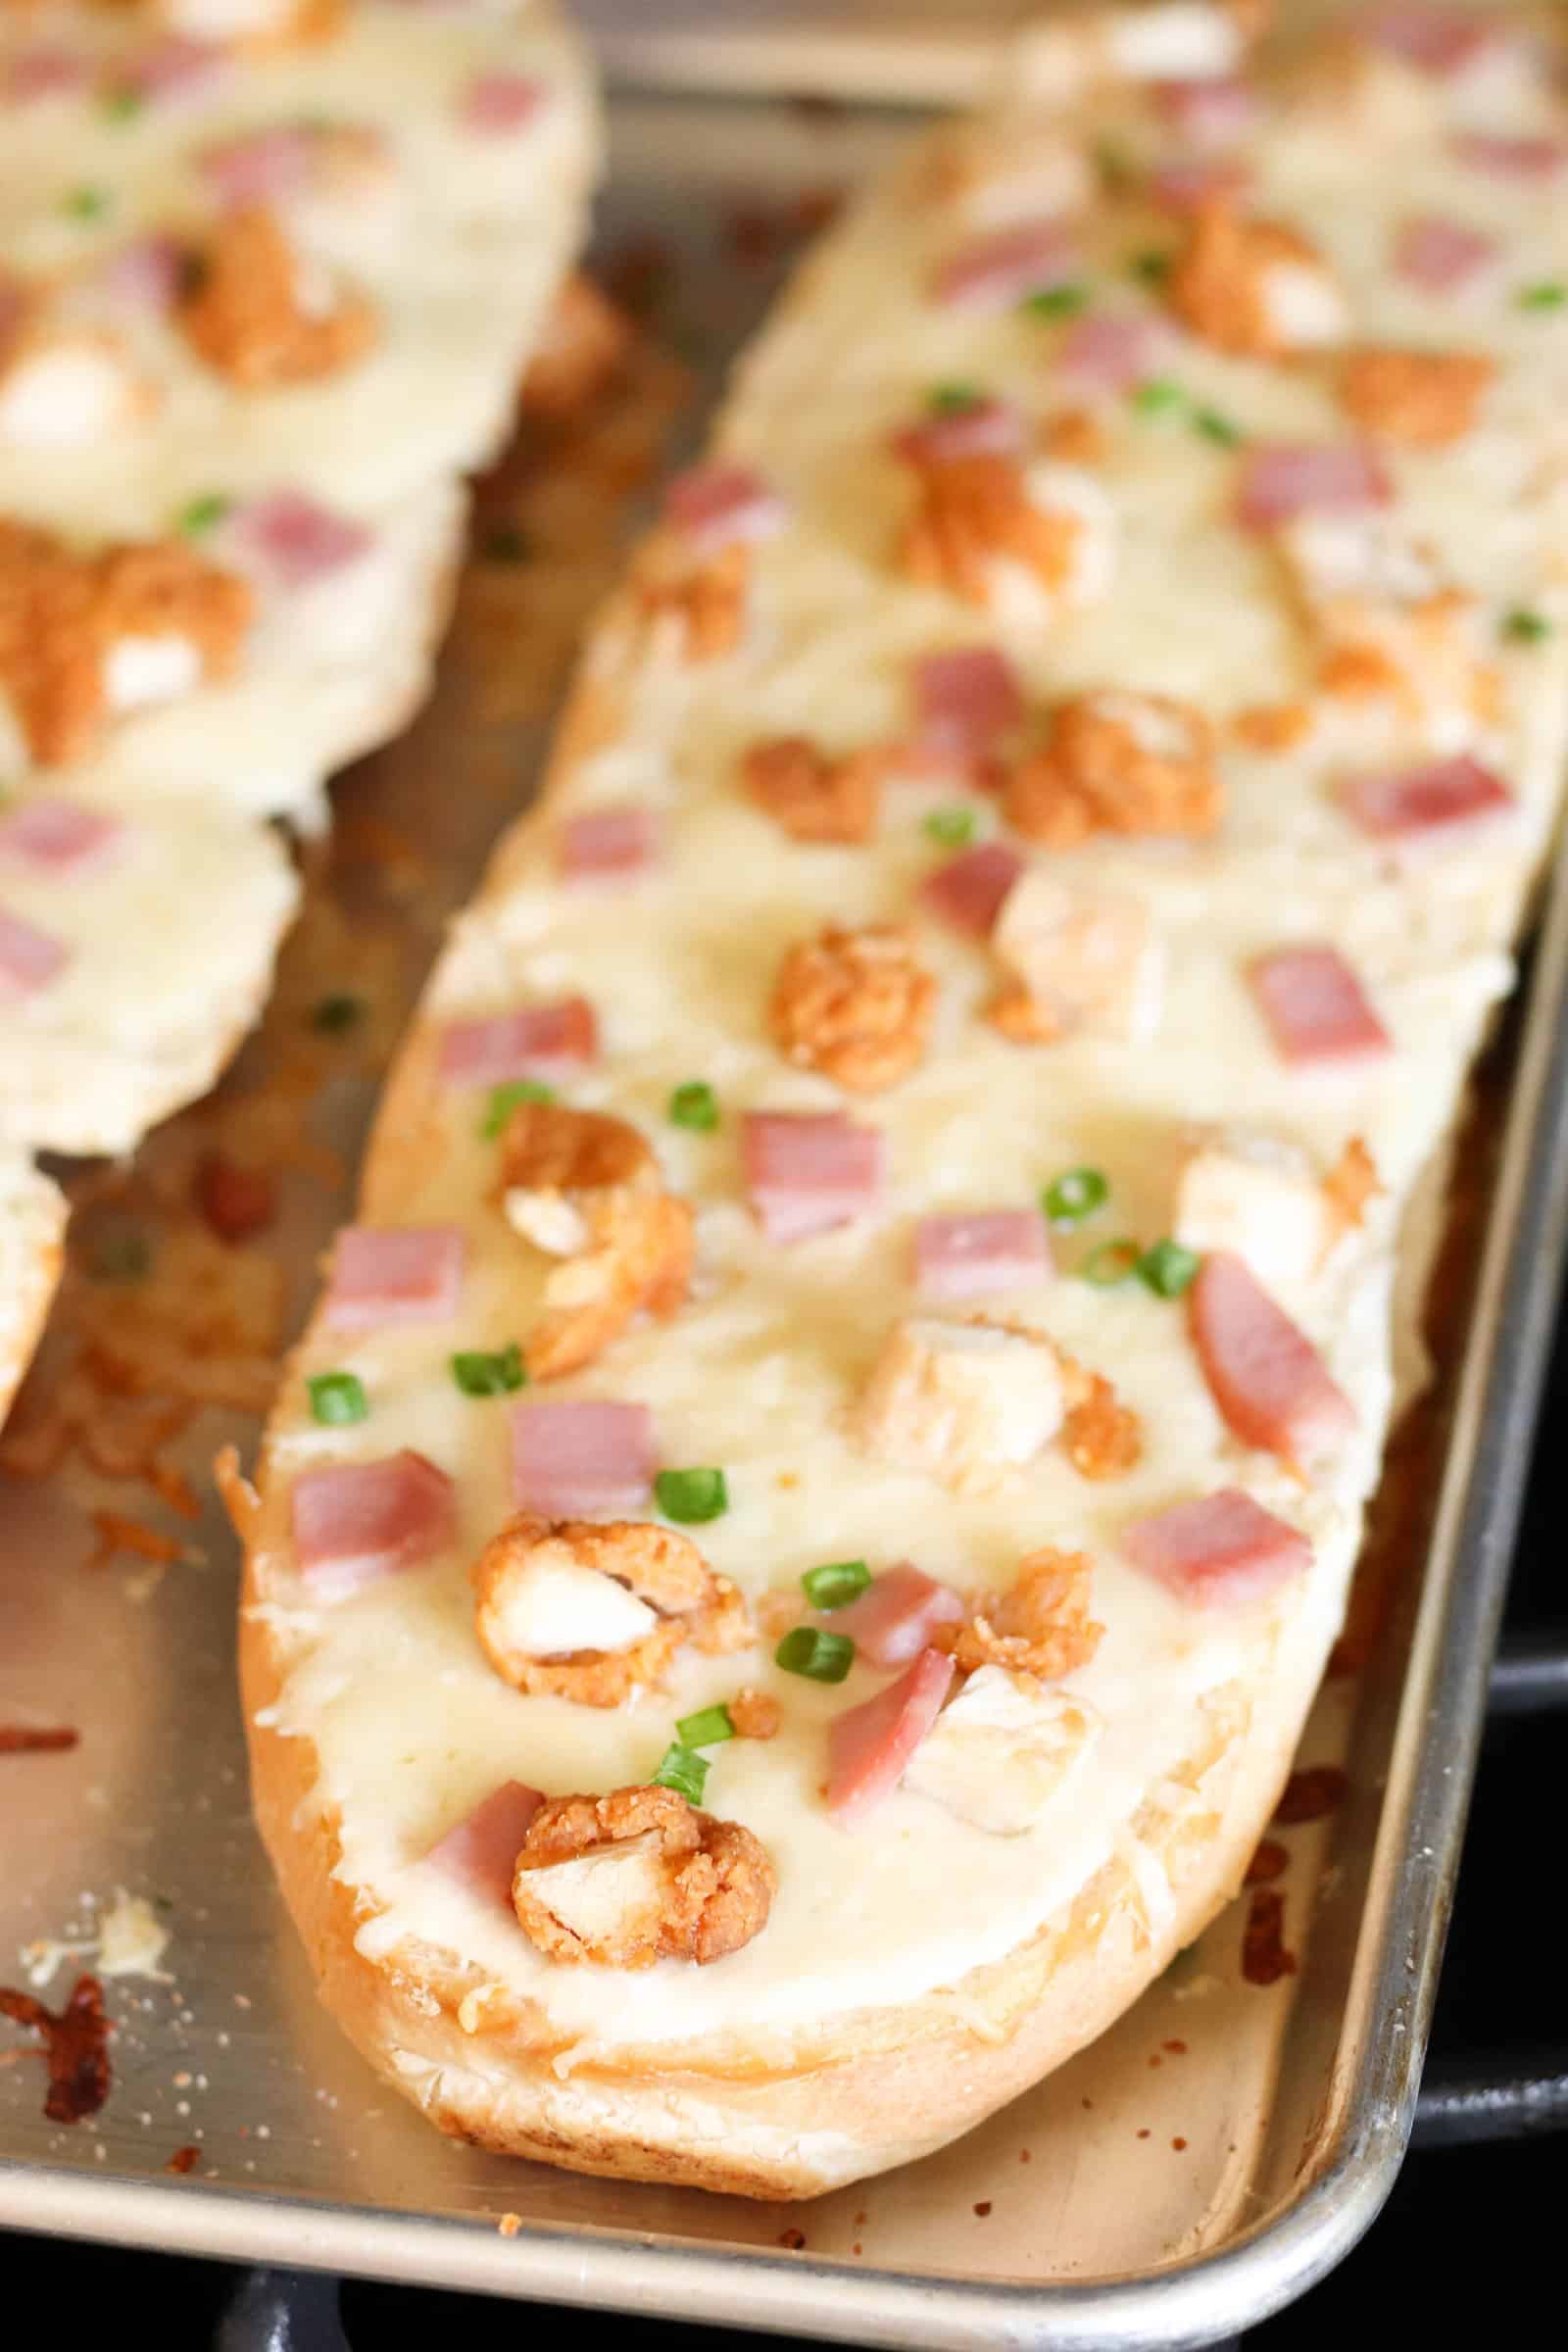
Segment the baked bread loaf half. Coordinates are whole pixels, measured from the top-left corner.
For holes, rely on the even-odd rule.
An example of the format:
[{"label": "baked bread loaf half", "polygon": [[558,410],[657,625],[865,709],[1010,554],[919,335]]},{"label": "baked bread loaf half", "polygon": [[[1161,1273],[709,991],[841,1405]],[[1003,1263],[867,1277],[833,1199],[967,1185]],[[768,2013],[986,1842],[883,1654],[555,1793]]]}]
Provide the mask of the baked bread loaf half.
[{"label": "baked bread loaf half", "polygon": [[229,1470],[248,1553],[241,1652],[259,1822],[328,2004],[375,2067],[450,2133],[569,2167],[768,2197],[808,2195],[942,2144],[1059,2063],[1123,2010],[1234,1891],[1277,1795],[1343,1610],[1431,1234],[1408,1210],[1430,1188],[1555,818],[1563,747],[1562,212],[1547,199],[1568,162],[1559,79],[1533,23],[1408,10],[1250,66],[1237,11],[1158,8],[1053,23],[1025,45],[995,110],[923,140],[820,247],[742,369],[708,462],[680,480],[588,648],[541,806],[507,841],[440,962],[380,1111],[360,1206],[277,1402],[253,1493]]}]

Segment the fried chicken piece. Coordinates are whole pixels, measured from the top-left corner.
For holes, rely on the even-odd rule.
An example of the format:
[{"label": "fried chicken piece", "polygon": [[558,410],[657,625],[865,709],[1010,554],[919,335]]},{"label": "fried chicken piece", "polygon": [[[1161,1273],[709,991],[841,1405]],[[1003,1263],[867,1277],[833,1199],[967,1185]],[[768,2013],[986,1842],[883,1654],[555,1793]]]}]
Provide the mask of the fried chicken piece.
[{"label": "fried chicken piece", "polygon": [[271,211],[262,205],[237,208],[217,226],[202,253],[177,316],[191,346],[208,365],[247,391],[318,380],[338,372],[366,355],[377,333],[374,311],[362,297],[338,291],[318,269],[295,249]]},{"label": "fried chicken piece", "polygon": [[936,985],[914,955],[906,934],[900,926],[870,926],[855,931],[829,925],[816,940],[800,943],[786,954],[769,1003],[768,1027],[782,1054],[794,1064],[818,1070],[852,1092],[876,1092],[895,1083],[916,1065],[925,1050],[937,996]]},{"label": "fried chicken piece", "polygon": [[631,1787],[599,1797],[575,1795],[553,1799],[540,1809],[526,1835],[513,1883],[514,1906],[521,1928],[538,1949],[558,1961],[643,1969],[662,1957],[709,1965],[750,1942],[766,1924],[778,1880],[767,1851],[750,1831],[693,1807],[678,1792],[656,1787]]},{"label": "fried chicken piece", "polygon": [[1063,466],[1042,466],[1032,477],[1016,460],[995,454],[924,462],[918,466],[920,505],[903,534],[898,559],[901,569],[917,584],[938,587],[981,607],[993,601],[993,565],[1003,558],[1024,567],[1055,606],[1078,603],[1099,592],[1104,584],[1110,514],[1102,490],[1086,471]]},{"label": "fried chicken piece", "polygon": [[1070,1462],[1083,1478],[1098,1482],[1123,1475],[1135,1466],[1143,1453],[1142,1426],[1138,1414],[1120,1402],[1112,1383],[1102,1375],[1088,1373],[1075,1364],[1066,1368],[1070,1398],[1076,1382],[1083,1391],[1069,1403],[1060,1438]]},{"label": "fried chicken piece", "polygon": [[1211,836],[1223,816],[1224,789],[1214,764],[1214,730],[1200,710],[1167,697],[1115,691],[1078,696],[1057,707],[1047,746],[1013,769],[1004,787],[1005,819],[1026,837],[1054,849],[1075,847],[1099,831],[1127,836]]},{"label": "fried chicken piece", "polygon": [[1089,1662],[1097,1650],[1105,1629],[1088,1615],[1093,1565],[1087,1554],[1064,1552],[1049,1545],[1022,1558],[1012,1587],[956,1626],[939,1628],[932,1640],[949,1652],[965,1674],[991,1664],[1041,1682],[1057,1680]]},{"label": "fried chicken piece", "polygon": [[853,1416],[854,1431],[866,1453],[901,1468],[922,1471],[957,1492],[985,1492],[995,1488],[1006,1472],[1033,1459],[1061,1428],[1067,1402],[1059,1353],[1042,1334],[990,1321],[948,1322],[931,1316],[898,1321],[888,1334]]},{"label": "fried chicken piece", "polygon": [[876,825],[885,759],[872,751],[830,760],[806,737],[781,737],[757,743],[747,751],[742,765],[742,780],[748,795],[795,840],[811,843],[857,845],[870,839]]},{"label": "fried chicken piece", "polygon": [[1492,358],[1478,353],[1412,350],[1381,346],[1360,346],[1348,353],[1341,380],[1341,394],[1347,408],[1361,424],[1384,439],[1422,449],[1445,447],[1464,437],[1476,423],[1481,402],[1496,371]]},{"label": "fried chicken piece", "polygon": [[521,404],[526,414],[555,421],[570,417],[613,381],[622,369],[634,336],[628,318],[580,270],[568,276],[557,295],[524,377]]},{"label": "fried chicken piece", "polygon": [[1188,247],[1171,271],[1168,283],[1169,300],[1179,318],[1205,340],[1227,352],[1266,358],[1340,341],[1348,318],[1341,291],[1321,256],[1306,238],[1280,222],[1240,218],[1226,199],[1217,198],[1200,208]]},{"label": "fried chicken piece", "polygon": [[737,1738],[768,1740],[775,1737],[782,1724],[783,1712],[780,1702],[770,1695],[750,1687],[744,1687],[726,1703],[729,1716]]},{"label": "fried chicken piece", "polygon": [[681,626],[687,662],[700,662],[722,658],[737,648],[744,632],[752,564],[752,549],[746,543],[735,543],[704,562],[670,574],[645,576],[639,591],[642,612],[651,623],[666,613],[675,615]]}]

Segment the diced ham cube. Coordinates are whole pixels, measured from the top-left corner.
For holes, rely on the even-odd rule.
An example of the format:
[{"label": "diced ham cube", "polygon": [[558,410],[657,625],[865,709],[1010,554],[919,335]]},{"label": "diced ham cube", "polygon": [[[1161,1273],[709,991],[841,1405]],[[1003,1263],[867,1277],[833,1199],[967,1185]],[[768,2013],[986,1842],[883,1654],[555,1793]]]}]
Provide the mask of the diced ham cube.
[{"label": "diced ham cube", "polygon": [[1346,779],[1339,794],[1348,813],[1362,830],[1379,840],[1401,841],[1419,837],[1463,837],[1476,823],[1503,815],[1517,807],[1513,793],[1502,779],[1475,758],[1462,754],[1400,771],[1362,774]]},{"label": "diced ham cube", "polygon": [[891,444],[895,454],[913,465],[937,465],[976,456],[1014,456],[1023,453],[1029,436],[1023,416],[1010,402],[984,397],[895,431]]},{"label": "diced ham cube", "polygon": [[0,859],[48,874],[79,874],[100,865],[123,836],[124,826],[120,819],[68,798],[39,799],[0,817]]},{"label": "diced ham cube", "polygon": [[325,1600],[341,1599],[382,1577],[422,1566],[451,1540],[455,1517],[453,1481],[421,1453],[406,1448],[389,1457],[309,1471],[295,1481],[290,1497],[292,1537],[301,1577],[315,1597]]},{"label": "diced ham cube", "polygon": [[1132,1563],[1160,1582],[1190,1605],[1205,1607],[1236,1605],[1264,1595],[1304,1573],[1312,1562],[1308,1540],[1242,1491],[1229,1489],[1178,1504],[1131,1524],[1122,1532],[1122,1549]]},{"label": "diced ham cube", "polygon": [[523,1077],[551,1080],[569,1076],[595,1057],[598,1048],[597,1022],[592,1005],[580,996],[508,1012],[446,1024],[440,1050],[440,1073],[445,1083],[461,1085],[495,1084]]},{"label": "diced ham cube", "polygon": [[1352,969],[1332,945],[1304,945],[1273,952],[1253,959],[1246,977],[1284,1060],[1301,1065],[1357,1060],[1385,1054],[1393,1042]]},{"label": "diced ham cube", "polygon": [[466,1236],[457,1227],[348,1227],[339,1232],[323,1305],[325,1322],[333,1330],[368,1330],[395,1325],[444,1321],[456,1313],[466,1261]]},{"label": "diced ham cube", "polygon": [[1156,371],[1168,338],[1159,319],[1138,314],[1114,312],[1076,319],[1063,338],[1056,355],[1054,379],[1057,385],[1087,397],[1122,394]]},{"label": "diced ham cube", "polygon": [[919,895],[927,909],[952,927],[977,938],[989,937],[1004,905],[1025,868],[1025,860],[1004,843],[989,843],[964,851],[936,868],[920,885]]},{"label": "diced ham cube", "polygon": [[166,233],[153,233],[131,240],[106,259],[93,280],[96,292],[119,311],[147,316],[161,316],[170,312],[181,287],[187,264],[187,250],[176,237]]},{"label": "diced ham cube", "polygon": [[7,997],[19,998],[35,994],[53,982],[71,960],[72,951],[66,944],[0,906],[0,1001]]},{"label": "diced ham cube", "polygon": [[912,671],[919,746],[939,758],[963,760],[984,759],[1023,715],[1024,704],[1012,666],[999,650],[977,647],[928,655],[916,661]]},{"label": "diced ham cube", "polygon": [[917,1287],[923,1297],[944,1300],[1004,1294],[1044,1280],[1052,1270],[1053,1261],[1045,1220],[1034,1208],[933,1215],[920,1219],[915,1231],[915,1270]]},{"label": "diced ham cube", "polygon": [[1151,94],[1156,113],[1178,135],[1203,148],[1224,147],[1246,137],[1256,123],[1259,112],[1256,91],[1242,77],[1221,75],[1210,78],[1154,83]]},{"label": "diced ham cube", "polygon": [[303,590],[367,556],[373,544],[373,533],[365,523],[326,507],[302,491],[284,488],[245,502],[225,516],[220,537],[223,549],[276,593],[291,593]]},{"label": "diced ham cube", "polygon": [[7,71],[4,84],[6,96],[15,104],[27,104],[79,91],[92,79],[92,70],[87,60],[79,53],[58,44],[41,43],[17,53]]},{"label": "diced ham cube", "polygon": [[514,1497],[519,1506],[552,1518],[639,1510],[648,1500],[658,1463],[652,1414],[646,1405],[603,1400],[524,1402],[512,1408],[511,1457]]},{"label": "diced ham cube", "polygon": [[120,84],[147,103],[179,104],[193,102],[208,95],[229,71],[228,55],[220,43],[175,35],[158,42],[125,63],[120,74]]},{"label": "diced ham cube", "polygon": [[1177,215],[1193,215],[1207,202],[1240,196],[1250,184],[1251,174],[1247,166],[1234,157],[1213,156],[1181,158],[1155,166],[1149,175],[1149,190],[1153,200],[1165,211]]},{"label": "diced ham cube", "polygon": [[1487,134],[1474,132],[1457,135],[1452,146],[1460,161],[1493,177],[1520,181],[1544,182],[1557,176],[1568,163],[1568,141],[1547,136]]},{"label": "diced ham cube", "polygon": [[1071,281],[1080,271],[1082,257],[1077,230],[1056,219],[1020,222],[987,234],[950,255],[939,267],[932,279],[932,298],[946,308],[975,313],[1000,312],[1036,293],[1049,291]]},{"label": "diced ham cube", "polygon": [[429,1865],[511,1915],[511,1891],[518,1854],[531,1822],[545,1800],[543,1792],[514,1780],[504,1782],[429,1848],[424,1858]]},{"label": "diced ham cube", "polygon": [[1393,490],[1379,453],[1361,444],[1260,444],[1251,449],[1244,459],[1238,502],[1239,518],[1250,528],[1269,531],[1309,513],[1351,513],[1388,504]]},{"label": "diced ham cube", "polygon": [[1317,1349],[1261,1286],[1244,1259],[1228,1251],[1205,1256],[1189,1294],[1190,1325],[1204,1375],[1223,1419],[1242,1442],[1271,1451],[1290,1464],[1303,1467],[1335,1450],[1357,1425],[1354,1407],[1333,1379]]},{"label": "diced ham cube", "polygon": [[1374,42],[1423,72],[1445,78],[1459,73],[1497,37],[1497,24],[1479,13],[1442,5],[1425,5],[1413,0],[1409,3],[1387,7],[1375,12],[1366,30]]},{"label": "diced ham cube", "polygon": [[828,1612],[829,1630],[854,1640],[858,1658],[886,1671],[908,1666],[930,1642],[939,1625],[958,1622],[965,1614],[962,1599],[950,1588],[934,1580],[911,1563],[903,1562],[875,1577],[870,1586],[846,1607]]},{"label": "diced ham cube", "polygon": [[842,1113],[748,1112],[743,1120],[741,1142],[742,1168],[752,1202],[767,1240],[786,1244],[809,1238],[851,1222],[877,1205],[885,1170],[885,1140],[880,1130],[858,1125]]},{"label": "diced ham cube", "polygon": [[707,558],[736,543],[753,542],[776,535],[783,528],[789,513],[785,500],[752,468],[720,460],[700,465],[675,477],[665,489],[663,505],[664,519],[680,530],[695,552]]},{"label": "diced ham cube", "polygon": [[1495,238],[1456,219],[1428,213],[1412,217],[1401,224],[1394,245],[1393,262],[1396,271],[1408,283],[1435,295],[1457,294],[1496,262],[1501,250]]},{"label": "diced ham cube", "polygon": [[955,1675],[954,1660],[940,1651],[926,1648],[901,1678],[873,1697],[836,1717],[829,1730],[828,1806],[843,1828],[858,1829],[893,1791],[924,1738],[935,1724]]},{"label": "diced ham cube", "polygon": [[466,128],[481,135],[511,135],[530,125],[539,115],[549,95],[549,86],[537,77],[494,68],[474,75],[463,91],[459,107],[459,118]]},{"label": "diced ham cube", "polygon": [[586,811],[567,820],[561,833],[561,865],[564,876],[570,881],[621,880],[644,871],[653,863],[658,848],[658,824],[655,812],[643,805],[624,805]]},{"label": "diced ham cube", "polygon": [[197,159],[198,170],[210,190],[222,205],[278,204],[301,193],[311,183],[318,142],[308,124],[280,122],[205,148]]}]

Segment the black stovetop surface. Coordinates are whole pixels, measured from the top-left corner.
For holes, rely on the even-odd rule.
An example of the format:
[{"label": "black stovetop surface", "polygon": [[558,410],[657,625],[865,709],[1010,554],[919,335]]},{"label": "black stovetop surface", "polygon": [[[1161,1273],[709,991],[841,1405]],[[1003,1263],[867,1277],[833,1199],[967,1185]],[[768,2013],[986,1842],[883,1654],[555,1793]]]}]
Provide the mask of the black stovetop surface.
[{"label": "black stovetop surface", "polygon": [[[1557,2098],[1550,2117],[1559,2130],[1475,2144],[1416,2147],[1382,2216],[1339,2271],[1290,2310],[1248,2333],[1248,2352],[1350,2351],[1385,2335],[1405,2343],[1425,2329],[1439,2345],[1483,2322],[1483,2352],[1566,2339],[1560,2295],[1568,2208],[1568,2102]],[[408,2352],[447,2341],[466,2352],[513,2352],[520,2330],[615,2329],[626,2352],[705,2352],[692,2328],[352,2281],[340,2290],[341,2334],[320,2300],[270,2330],[232,2313],[243,2276],[217,2264],[0,2233],[0,2271],[8,2290],[0,2346],[32,2342],[69,2352],[129,2327],[133,2343],[155,2339],[160,2352]],[[1490,1727],[1466,1844],[1432,2044],[1429,2082],[1468,2074],[1482,2061],[1537,2076],[1568,2075],[1568,1948],[1559,1926],[1568,1773],[1568,1708],[1494,1719]],[[1560,1321],[1510,1594],[1507,1638],[1568,1637],[1562,1520],[1568,1507],[1568,1313]]]}]

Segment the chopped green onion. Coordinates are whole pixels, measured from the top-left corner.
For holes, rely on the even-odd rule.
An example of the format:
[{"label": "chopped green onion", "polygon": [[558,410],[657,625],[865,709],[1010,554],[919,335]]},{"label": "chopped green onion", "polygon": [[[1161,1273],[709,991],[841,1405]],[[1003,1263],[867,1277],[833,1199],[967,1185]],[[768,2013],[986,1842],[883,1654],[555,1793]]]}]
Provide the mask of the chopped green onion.
[{"label": "chopped green onion", "polygon": [[127,85],[123,85],[108,90],[101,99],[101,112],[111,121],[122,122],[127,122],[142,114],[146,101],[141,91]]},{"label": "chopped green onion", "polygon": [[107,1237],[99,1243],[92,1254],[91,1273],[97,1280],[132,1282],[144,1279],[151,1269],[152,1255],[148,1239],[140,1232],[126,1232]]},{"label": "chopped green onion", "polygon": [[1163,1298],[1177,1298],[1189,1288],[1198,1271],[1200,1262],[1199,1254],[1166,1237],[1152,1247],[1139,1260],[1136,1269],[1139,1278],[1151,1290]]},{"label": "chopped green onion", "polygon": [[526,1385],[527,1376],[518,1346],[514,1341],[498,1352],[463,1351],[452,1355],[451,1368],[456,1384],[462,1393],[471,1397],[488,1397],[515,1392]]},{"label": "chopped green onion", "polygon": [[1534,312],[1555,310],[1568,303],[1568,285],[1561,281],[1544,280],[1523,287],[1518,294],[1518,305],[1521,309]]},{"label": "chopped green onion", "polygon": [[1135,387],[1130,397],[1133,406],[1140,414],[1149,415],[1166,414],[1183,405],[1186,397],[1182,387],[1172,379],[1164,377],[1152,377],[1144,380]]},{"label": "chopped green onion", "polygon": [[309,1378],[307,1383],[313,1417],[319,1425],[344,1426],[364,1421],[368,1415],[369,1405],[362,1381],[356,1374],[346,1371],[331,1371]]},{"label": "chopped green onion", "polygon": [[825,1611],[835,1610],[851,1602],[868,1588],[872,1580],[867,1563],[862,1559],[825,1564],[806,1572],[801,1581],[808,1597],[815,1608]]},{"label": "chopped green onion", "polygon": [[695,1132],[708,1133],[717,1129],[720,1116],[718,1102],[713,1089],[707,1082],[691,1081],[676,1087],[668,1098],[667,1112],[672,1123]]},{"label": "chopped green onion", "polygon": [[549,1103],[555,1102],[555,1090],[543,1082],[527,1079],[517,1079],[499,1083],[489,1090],[485,1110],[478,1132],[484,1140],[496,1140],[505,1129],[514,1108],[527,1103]]},{"label": "chopped green onion", "polygon": [[1139,1270],[1143,1255],[1138,1244],[1128,1237],[1102,1243],[1083,1262],[1078,1271],[1082,1279],[1097,1287],[1116,1287]]},{"label": "chopped green onion", "polygon": [[698,1467],[685,1469],[661,1471],[655,1479],[655,1492],[660,1508],[666,1517],[680,1524],[702,1524],[717,1518],[727,1510],[729,1501],[726,1477],[722,1468]]},{"label": "chopped green onion", "polygon": [[842,1683],[849,1674],[856,1652],[853,1639],[817,1628],[802,1626],[794,1629],[782,1639],[775,1651],[775,1662],[786,1671],[826,1684]]},{"label": "chopped green onion", "polygon": [[1223,447],[1230,448],[1241,445],[1245,437],[1241,429],[1229,418],[1219,412],[1205,407],[1196,407],[1192,413],[1192,421],[1195,429],[1203,437]]},{"label": "chopped green onion", "polygon": [[969,382],[950,381],[933,386],[927,396],[927,404],[931,412],[939,416],[959,415],[981,405],[985,396],[979,387]]},{"label": "chopped green onion", "polygon": [[1041,290],[1025,298],[1022,307],[1030,315],[1050,318],[1071,317],[1082,311],[1090,301],[1090,289],[1082,283],[1072,282]]},{"label": "chopped green onion", "polygon": [[329,995],[320,1000],[313,1009],[310,1018],[311,1027],[319,1033],[334,1035],[342,1034],[357,1024],[367,1010],[364,1000],[348,992]]},{"label": "chopped green onion", "polygon": [[211,529],[220,522],[229,511],[231,501],[223,494],[210,493],[192,500],[180,510],[176,519],[179,530],[187,536],[197,536]]},{"label": "chopped green onion", "polygon": [[977,826],[977,813],[973,808],[956,805],[934,809],[923,819],[923,831],[935,842],[944,847],[960,848],[973,841]]},{"label": "chopped green onion", "polygon": [[710,1761],[676,1741],[668,1746],[650,1784],[672,1789],[694,1804],[701,1804]]},{"label": "chopped green onion", "polygon": [[1552,623],[1543,614],[1528,608],[1515,608],[1504,615],[1500,624],[1500,633],[1505,641],[1521,644],[1538,644],[1550,634]]},{"label": "chopped green onion", "polygon": [[84,184],[70,190],[62,200],[61,210],[70,218],[86,222],[102,220],[110,210],[111,199],[108,191],[101,187]]},{"label": "chopped green onion", "polygon": [[481,551],[485,560],[493,563],[514,564],[528,561],[534,552],[532,543],[525,531],[515,524],[499,524],[490,529],[482,540]]},{"label": "chopped green onion", "polygon": [[1102,1206],[1109,1196],[1109,1184],[1102,1172],[1095,1168],[1084,1166],[1066,1171],[1048,1186],[1043,1195],[1043,1204],[1050,1220],[1055,1225],[1070,1226],[1078,1224]]},{"label": "chopped green onion", "polygon": [[675,1727],[678,1741],[687,1749],[696,1749],[727,1741],[735,1737],[735,1729],[727,1706],[720,1703],[706,1708],[678,1720]]},{"label": "chopped green onion", "polygon": [[1125,186],[1134,175],[1134,165],[1126,149],[1119,142],[1107,137],[1101,137],[1095,144],[1095,161],[1102,181],[1107,188],[1113,189]]},{"label": "chopped green onion", "polygon": [[1161,284],[1169,273],[1172,257],[1168,252],[1160,250],[1146,250],[1131,257],[1128,266],[1131,273],[1147,283]]}]

